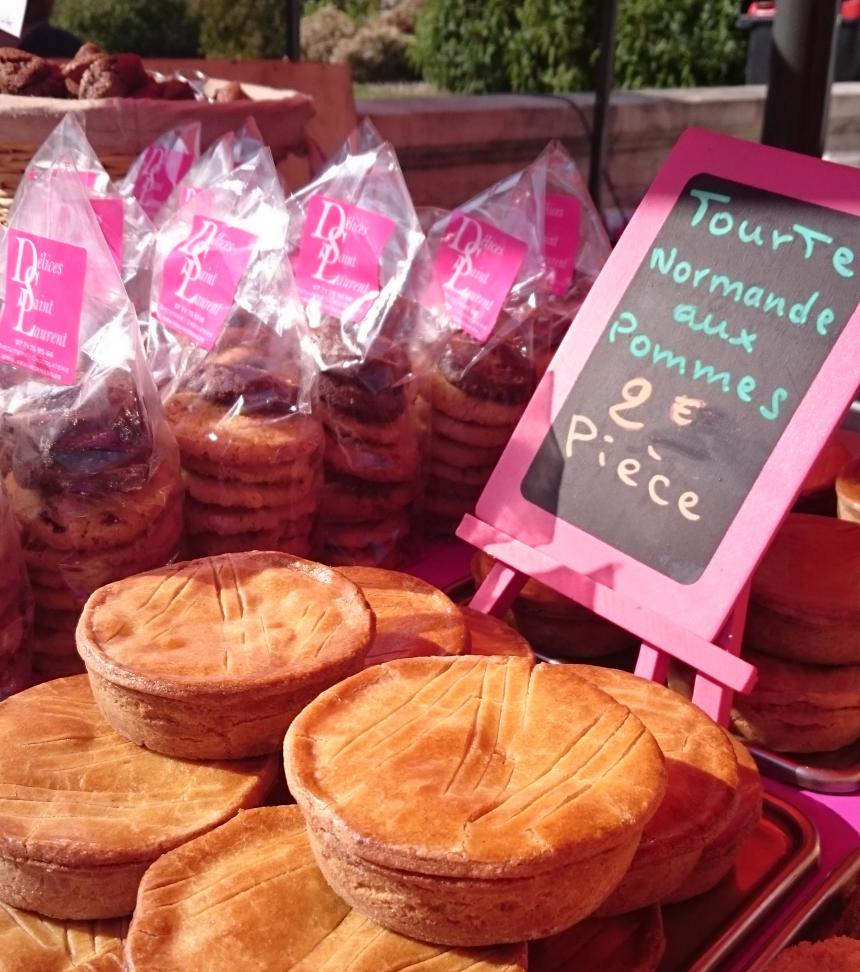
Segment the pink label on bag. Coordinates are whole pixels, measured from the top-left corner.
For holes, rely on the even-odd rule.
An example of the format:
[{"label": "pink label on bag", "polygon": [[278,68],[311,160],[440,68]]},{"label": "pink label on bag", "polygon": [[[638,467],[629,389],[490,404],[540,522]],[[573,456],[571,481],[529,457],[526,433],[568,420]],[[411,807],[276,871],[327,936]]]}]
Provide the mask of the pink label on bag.
[{"label": "pink label on bag", "polygon": [[576,257],[579,245],[581,204],[578,197],[558,194],[547,194],[545,205],[545,232],[544,253],[552,275],[551,292],[558,296],[565,294],[572,283]]},{"label": "pink label on bag", "polygon": [[90,203],[111,253],[118,271],[122,273],[123,230],[124,226],[124,211],[122,198],[114,197],[91,198]]},{"label": "pink label on bag", "polygon": [[65,384],[74,384],[78,352],[79,332],[86,267],[86,252],[84,248],[10,228],[7,236],[6,283],[3,309],[0,315],[0,360]]},{"label": "pink label on bag", "polygon": [[525,243],[487,223],[456,211],[451,216],[436,256],[435,272],[442,289],[447,310],[456,325],[480,341],[485,342],[492,332],[503,304],[515,280],[527,251]]},{"label": "pink label on bag", "polygon": [[185,241],[168,255],[164,262],[162,284],[155,315],[165,327],[190,339],[207,350],[212,348],[232,307],[237,287],[249,264],[257,239],[254,234],[203,215],[194,214],[191,233]]},{"label": "pink label on bag", "polygon": [[343,319],[361,320],[380,288],[380,261],[381,255],[395,227],[394,221],[377,213],[317,194],[309,202],[300,249],[294,268],[297,286],[304,302],[318,301],[324,312]]},{"label": "pink label on bag", "polygon": [[134,184],[133,194],[149,217],[154,218],[177,184],[189,170],[194,158],[191,153],[175,150],[168,150],[158,145],[151,145],[145,150],[140,168]]}]

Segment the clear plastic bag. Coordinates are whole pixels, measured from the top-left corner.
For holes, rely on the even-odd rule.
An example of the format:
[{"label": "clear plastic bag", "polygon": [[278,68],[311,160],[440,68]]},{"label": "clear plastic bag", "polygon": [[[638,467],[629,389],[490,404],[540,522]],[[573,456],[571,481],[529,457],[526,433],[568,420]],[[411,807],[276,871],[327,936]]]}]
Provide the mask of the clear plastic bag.
[{"label": "clear plastic bag", "polygon": [[542,376],[608,257],[612,248],[607,233],[574,160],[559,142],[551,142],[535,163],[536,169],[544,171],[546,182],[545,192],[544,247],[551,276],[549,290],[537,303],[534,325],[537,377]]},{"label": "clear plastic bag", "polygon": [[4,491],[0,486],[0,700],[29,686],[31,677],[31,656],[29,642],[32,620],[32,598],[21,552],[16,523]]},{"label": "clear plastic bag", "polygon": [[201,126],[198,121],[167,131],[145,148],[132,165],[127,174],[118,184],[117,189],[126,198],[134,198],[152,222],[157,220],[162,207],[172,193],[174,188],[185,176],[200,155]]},{"label": "clear plastic bag", "polygon": [[36,677],[52,677],[83,670],[75,648],[74,631],[82,604],[94,589],[118,578],[163,564],[176,554],[181,533],[182,489],[176,446],[142,353],[137,319],[78,173],[70,157],[60,157],[37,178],[22,181],[0,255],[0,470],[19,528],[35,604],[33,654]]},{"label": "clear plastic bag", "polygon": [[549,291],[552,279],[544,247],[545,168],[535,165],[500,182],[451,213],[441,213],[428,230],[423,302],[446,321],[449,334],[428,382],[426,390],[431,431],[424,495],[425,524],[430,535],[449,536],[477,499],[534,390],[537,378],[534,323],[536,310]]},{"label": "clear plastic bag", "polygon": [[283,194],[269,149],[261,149],[247,161],[207,183],[162,226],[158,242],[150,320],[150,339],[168,418],[177,437],[188,493],[186,505],[186,542],[193,555],[270,548],[308,556],[318,493],[323,430],[312,408],[317,381],[314,363],[303,354],[304,316],[285,255],[287,216]]},{"label": "clear plastic bag", "polygon": [[[57,160],[64,159],[72,168],[84,187],[105,240],[121,275],[126,291],[138,314],[143,313],[148,305],[151,276],[151,264],[155,230],[151,221],[135,199],[123,197],[114,186],[74,115],[67,114],[33,156],[25,172],[24,180],[35,181],[44,172],[56,165]],[[13,220],[18,195],[9,212],[9,220]]]},{"label": "clear plastic bag", "polygon": [[420,489],[423,421],[419,406],[421,383],[432,362],[432,349],[440,338],[435,318],[413,299],[412,266],[424,238],[394,151],[367,122],[354,132],[337,156],[313,183],[289,199],[289,248],[294,274],[307,313],[311,348],[320,369],[320,412],[326,433],[325,472],[315,550],[317,558],[330,564],[396,565],[402,560],[413,525],[413,506]]}]

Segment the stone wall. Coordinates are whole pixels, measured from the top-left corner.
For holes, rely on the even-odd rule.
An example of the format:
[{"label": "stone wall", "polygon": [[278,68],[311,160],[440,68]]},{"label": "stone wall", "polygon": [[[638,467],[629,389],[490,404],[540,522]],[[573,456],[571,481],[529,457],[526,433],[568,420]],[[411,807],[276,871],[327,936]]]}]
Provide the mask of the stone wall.
[{"label": "stone wall", "polygon": [[[533,160],[550,139],[558,138],[567,146],[587,175],[593,97],[589,94],[539,96],[507,95],[459,96],[358,101],[358,114],[367,115],[398,151],[408,184],[418,205],[452,207]],[[745,139],[759,139],[765,90],[761,85],[736,87],[619,92],[613,96],[602,202],[607,209],[634,209],[677,137],[689,126],[700,126]],[[828,153],[843,161],[860,161],[860,83],[834,84],[831,102]]]}]

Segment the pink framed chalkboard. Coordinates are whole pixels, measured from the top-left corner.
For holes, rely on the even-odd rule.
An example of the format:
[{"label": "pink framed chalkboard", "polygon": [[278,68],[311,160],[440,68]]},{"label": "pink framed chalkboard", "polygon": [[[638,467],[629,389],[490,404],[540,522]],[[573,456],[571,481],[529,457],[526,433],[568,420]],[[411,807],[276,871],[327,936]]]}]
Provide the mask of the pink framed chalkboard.
[{"label": "pink framed chalkboard", "polygon": [[[505,561],[571,592],[619,624],[645,614],[710,642],[719,634],[823,444],[851,402],[860,381],[860,171],[698,130],[690,130],[681,137],[589,294],[478,502],[475,521],[468,518],[459,535],[474,542],[511,538],[520,555]],[[552,580],[555,564],[573,573],[566,583]]]}]

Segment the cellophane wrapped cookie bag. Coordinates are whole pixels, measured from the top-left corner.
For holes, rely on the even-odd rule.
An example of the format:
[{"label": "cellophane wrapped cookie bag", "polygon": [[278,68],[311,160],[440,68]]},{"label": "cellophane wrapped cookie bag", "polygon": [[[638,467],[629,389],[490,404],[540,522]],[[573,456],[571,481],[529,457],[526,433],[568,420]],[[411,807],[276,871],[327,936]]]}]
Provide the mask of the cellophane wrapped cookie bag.
[{"label": "cellophane wrapped cookie bag", "polygon": [[238,130],[227,132],[218,138],[200,155],[193,162],[179,181],[174,185],[159,211],[155,224],[160,228],[170,221],[179,209],[208,186],[252,159],[266,147],[255,120],[250,116]]},{"label": "cellophane wrapped cookie bag", "polygon": [[[64,159],[76,174],[85,190],[102,233],[122,279],[123,284],[137,314],[144,313],[148,305],[155,229],[149,217],[135,198],[124,197],[114,185],[86,137],[84,130],[72,114],[67,114],[32,158],[25,172],[24,180],[37,181],[41,174],[53,167],[59,159]],[[12,221],[20,193],[13,202],[9,216]]]},{"label": "cellophane wrapped cookie bag", "polygon": [[32,619],[32,597],[21,551],[16,522],[3,489],[0,486],[0,701],[29,685],[31,676],[31,655],[29,647]]},{"label": "cellophane wrapped cookie bag", "polygon": [[321,424],[313,409],[317,369],[303,351],[305,321],[285,253],[287,215],[283,193],[270,151],[263,147],[247,162],[205,184],[163,225],[158,239],[149,330],[152,359],[169,421],[178,441],[187,492],[185,509],[186,547],[194,556],[250,550],[275,550],[307,556],[319,494],[319,473],[323,441]]},{"label": "cellophane wrapped cookie bag", "polygon": [[535,163],[536,169],[545,173],[544,250],[550,274],[549,289],[537,303],[534,324],[537,377],[542,376],[609,255],[611,247],[607,233],[573,159],[560,143],[552,141]]},{"label": "cellophane wrapped cookie bag", "polygon": [[33,652],[35,677],[46,678],[84,671],[75,647],[75,629],[82,604],[93,590],[113,580],[163,564],[176,554],[182,527],[182,489],[176,446],[142,353],[137,318],[92,207],[89,194],[70,158],[60,157],[36,179],[22,181],[8,230],[0,246],[0,467],[19,529],[35,605]]},{"label": "cellophane wrapped cookie bag", "polygon": [[450,536],[464,514],[471,511],[535,388],[538,375],[535,332],[536,310],[549,292],[552,276],[545,254],[544,211],[546,195],[546,166],[536,164],[490,188],[451,213],[442,213],[428,230],[426,254],[421,258],[429,263],[422,300],[446,321],[449,334],[425,388],[431,432],[424,495],[425,524],[430,535]]},{"label": "cellophane wrapped cookie bag", "polygon": [[118,191],[126,198],[134,198],[151,221],[156,221],[162,208],[179,182],[183,179],[200,155],[201,126],[198,121],[167,131],[144,149],[131,166],[127,174],[117,185]]},{"label": "cellophane wrapped cookie bag", "polygon": [[430,367],[439,332],[434,317],[409,296],[412,264],[424,238],[394,151],[367,122],[355,132],[325,171],[312,183],[290,199],[289,248],[294,275],[306,310],[312,351],[320,367],[320,412],[325,430],[324,475],[314,556],[326,563],[395,566],[402,563],[413,524],[413,505],[421,487],[421,439],[420,387]]}]

